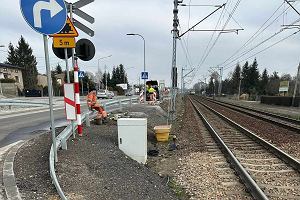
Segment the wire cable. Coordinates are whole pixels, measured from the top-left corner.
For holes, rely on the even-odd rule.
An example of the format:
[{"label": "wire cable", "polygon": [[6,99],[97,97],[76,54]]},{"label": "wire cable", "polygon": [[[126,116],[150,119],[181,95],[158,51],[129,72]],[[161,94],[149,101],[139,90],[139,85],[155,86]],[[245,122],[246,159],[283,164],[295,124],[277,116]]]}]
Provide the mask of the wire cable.
[{"label": "wire cable", "polygon": [[263,28],[272,18],[284,4],[283,2],[273,13],[260,27],[243,45],[228,58],[223,62],[218,65],[223,65],[225,64],[238,54],[241,50],[245,48],[252,42],[261,34],[275,22],[280,17],[290,8],[285,9],[283,12],[276,17],[275,18],[273,21],[264,28]]},{"label": "wire cable", "polygon": [[[251,58],[267,50],[280,43],[286,40],[300,32],[300,30],[299,30],[295,32],[280,40],[267,47],[256,53],[246,58],[239,62],[243,62],[249,59],[250,58]],[[233,65],[225,68],[223,69],[226,70],[234,66],[236,66],[236,64]]]}]

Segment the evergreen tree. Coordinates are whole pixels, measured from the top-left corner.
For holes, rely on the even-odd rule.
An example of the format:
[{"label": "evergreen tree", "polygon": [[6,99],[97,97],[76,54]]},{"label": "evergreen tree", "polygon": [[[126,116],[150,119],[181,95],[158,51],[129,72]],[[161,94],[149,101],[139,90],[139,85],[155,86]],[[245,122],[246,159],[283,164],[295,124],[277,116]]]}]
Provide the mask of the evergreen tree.
[{"label": "evergreen tree", "polygon": [[11,44],[10,43],[8,54],[7,63],[13,65],[23,68],[22,71],[24,89],[33,89],[37,88],[37,81],[38,83],[37,77],[38,73],[37,68],[37,64],[35,56],[31,53],[34,53],[29,45],[22,36],[18,42],[18,45],[15,50]]},{"label": "evergreen tree", "polygon": [[62,68],[59,63],[56,67],[55,72],[58,74],[62,74],[63,72]]},{"label": "evergreen tree", "polygon": [[210,95],[214,94],[214,87],[213,76],[212,78],[211,76],[210,81],[207,88],[206,93]]},{"label": "evergreen tree", "polygon": [[116,84],[120,84],[122,79],[121,72],[120,73],[120,69],[119,65],[116,69],[115,73],[116,75],[115,74],[116,78]]},{"label": "evergreen tree", "polygon": [[58,96],[59,94],[60,85],[58,83],[57,79],[55,75],[56,75],[56,71],[51,71],[51,75],[52,81],[53,92],[54,96]]},{"label": "evergreen tree", "polygon": [[221,93],[227,94],[231,94],[232,92],[232,88],[231,90],[232,86],[231,79],[230,81],[227,77],[223,82],[222,80],[222,92]]},{"label": "evergreen tree", "polygon": [[9,43],[8,50],[8,54],[7,61],[4,63],[9,64],[14,66],[18,66],[18,62],[17,62],[18,60],[16,56],[16,51],[13,45],[11,44],[13,43]]},{"label": "evergreen tree", "polygon": [[111,86],[112,87],[116,86],[117,82],[116,69],[116,67],[113,67],[112,75],[111,80],[111,84],[110,82]]},{"label": "evergreen tree", "polygon": [[275,73],[274,71],[270,78],[267,86],[267,94],[270,95],[275,95],[279,93],[280,77],[279,79],[278,72],[275,71]]},{"label": "evergreen tree", "polygon": [[[69,71],[70,81],[70,83],[74,83],[74,71],[72,70],[73,71]],[[65,70],[64,82],[67,83],[67,74]]]},{"label": "evergreen tree", "polygon": [[259,90],[259,76],[260,76],[258,68],[258,64],[256,58],[255,58],[252,65],[250,66],[249,70],[249,74],[248,78],[250,89],[249,93],[253,95],[257,95],[257,94]]},{"label": "evergreen tree", "polygon": [[109,87],[112,87],[111,83],[111,79],[109,71],[107,74],[107,83]]},{"label": "evergreen tree", "polygon": [[260,85],[260,89],[259,93],[263,95],[266,95],[267,93],[267,87],[269,80],[269,76],[266,68],[265,68],[261,76],[260,84],[258,85]]},{"label": "evergreen tree", "polygon": [[250,88],[249,73],[250,69],[249,67],[248,60],[244,65],[242,71],[242,86],[243,90],[241,91],[248,93],[250,93]]},{"label": "evergreen tree", "polygon": [[[83,79],[82,78],[83,88],[83,92],[84,90],[86,94],[87,93],[92,89],[95,89],[96,88],[96,84],[86,73]],[[80,91],[82,90],[81,87],[82,87],[81,82],[80,80]]]},{"label": "evergreen tree", "polygon": [[230,81],[231,83],[232,88],[232,92],[235,94],[237,94],[239,89],[239,85],[241,77],[241,68],[239,64],[238,63],[232,75],[232,77]]}]

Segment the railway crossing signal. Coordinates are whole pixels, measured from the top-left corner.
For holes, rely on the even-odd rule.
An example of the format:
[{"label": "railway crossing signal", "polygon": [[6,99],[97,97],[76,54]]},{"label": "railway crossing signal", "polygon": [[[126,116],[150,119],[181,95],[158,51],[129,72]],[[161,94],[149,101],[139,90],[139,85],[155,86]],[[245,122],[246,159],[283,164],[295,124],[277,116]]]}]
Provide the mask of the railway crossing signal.
[{"label": "railway crossing signal", "polygon": [[[80,0],[74,3],[70,3],[66,2],[68,9],[68,11],[72,17],[73,14],[73,13],[90,23],[93,24],[95,21],[95,19],[91,16],[88,14],[84,12],[79,9],[80,8],[93,2],[95,1],[93,0]],[[80,22],[76,19],[75,18],[71,17],[73,22],[75,26],[76,27],[87,34],[91,37],[95,36],[94,35],[94,31]]]}]

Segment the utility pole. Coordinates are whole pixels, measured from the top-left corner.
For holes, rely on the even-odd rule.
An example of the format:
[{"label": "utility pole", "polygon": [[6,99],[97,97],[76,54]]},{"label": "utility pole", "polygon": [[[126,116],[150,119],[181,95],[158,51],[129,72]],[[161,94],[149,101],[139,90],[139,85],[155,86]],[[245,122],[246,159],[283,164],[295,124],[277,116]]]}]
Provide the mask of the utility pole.
[{"label": "utility pole", "polygon": [[105,83],[106,81],[105,86],[106,84],[105,89],[105,94],[107,91],[107,77],[108,73],[106,72],[107,70],[107,66],[105,64]]},{"label": "utility pole", "polygon": [[[185,79],[184,81],[185,77],[186,77],[190,74],[196,69],[194,68],[182,68],[182,73],[181,71],[182,75],[182,81],[181,79],[182,83],[182,93],[184,93],[185,89]],[[184,74],[185,69],[186,70],[190,70],[188,73]]]},{"label": "utility pole", "polygon": [[221,97],[222,85],[223,70],[223,67],[219,67],[220,73],[220,77],[219,84],[218,93],[219,97]]},{"label": "utility pole", "polygon": [[237,100],[240,100],[240,97],[241,93],[240,95],[241,91],[241,83],[242,79],[240,75],[239,82],[238,95]]},{"label": "utility pole", "polygon": [[177,40],[179,37],[179,32],[178,28],[179,24],[178,13],[178,5],[184,1],[181,0],[174,0],[174,7],[173,12],[174,16],[173,21],[173,31],[172,29],[173,35],[173,42],[172,61],[172,68],[171,75],[172,80],[171,99],[170,114],[169,118],[171,121],[175,120],[176,106],[176,97],[177,79],[177,69],[176,65],[177,47]]},{"label": "utility pole", "polygon": [[181,91],[182,95],[184,91],[184,78],[183,71],[184,73],[184,69],[182,66],[181,75]]},{"label": "utility pole", "polygon": [[298,69],[296,80],[294,91],[293,96],[292,102],[292,106],[294,106],[296,96],[298,87],[298,84],[300,76],[300,64],[299,62]]},{"label": "utility pole", "polygon": [[101,74],[99,64],[99,59],[98,62],[98,78],[97,76],[98,82],[98,92],[101,88]]}]

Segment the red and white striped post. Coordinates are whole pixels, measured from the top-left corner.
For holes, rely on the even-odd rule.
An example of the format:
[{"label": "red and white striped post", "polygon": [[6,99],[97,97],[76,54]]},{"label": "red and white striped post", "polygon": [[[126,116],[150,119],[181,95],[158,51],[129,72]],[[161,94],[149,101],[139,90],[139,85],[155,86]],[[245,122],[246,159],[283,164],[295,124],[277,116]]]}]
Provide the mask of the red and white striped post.
[{"label": "red and white striped post", "polygon": [[80,95],[79,82],[78,71],[79,71],[77,59],[75,60],[74,73],[74,77],[75,93],[75,97],[76,107],[77,115],[78,131],[78,135],[81,136],[82,136],[82,123],[81,116],[80,99]]}]

